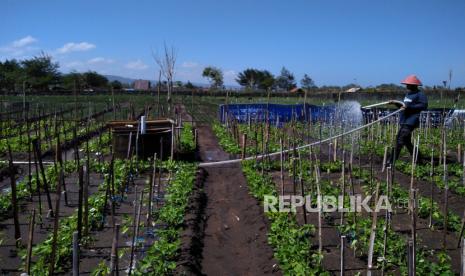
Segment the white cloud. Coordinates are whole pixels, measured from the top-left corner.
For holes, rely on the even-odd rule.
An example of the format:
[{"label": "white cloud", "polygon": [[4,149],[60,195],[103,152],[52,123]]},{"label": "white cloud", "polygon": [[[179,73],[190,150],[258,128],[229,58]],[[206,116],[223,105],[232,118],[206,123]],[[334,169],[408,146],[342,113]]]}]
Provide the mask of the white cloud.
[{"label": "white cloud", "polygon": [[94,44],[86,42],[74,43],[75,42],[71,42],[67,43],[62,47],[58,49],[57,48],[57,52],[62,54],[70,52],[81,51],[87,51],[96,48],[96,47]]},{"label": "white cloud", "polygon": [[108,59],[101,57],[96,57],[91,59],[90,59],[86,62],[89,64],[96,64],[100,63],[100,64],[104,63],[105,64],[109,64],[114,63],[114,60],[112,59]]},{"label": "white cloud", "polygon": [[195,62],[189,61],[185,61],[187,62],[183,62],[181,65],[181,67],[186,68],[193,68],[199,66],[199,64]]},{"label": "white cloud", "polygon": [[10,43],[7,45],[0,47],[0,52],[7,54],[9,56],[18,58],[18,56],[20,56],[32,51],[37,50],[37,48],[35,47],[29,46],[32,44],[38,41],[37,39],[29,35],[27,36],[22,38],[14,41]]},{"label": "white cloud", "polygon": [[65,63],[64,62],[64,67],[76,69],[79,67],[83,66],[83,62],[79,61],[73,61]]},{"label": "white cloud", "polygon": [[37,42],[37,39],[29,35],[25,37],[18,40],[13,41],[12,43],[12,47],[18,48],[26,46],[33,43]]},{"label": "white cloud", "polygon": [[127,63],[125,67],[129,69],[136,70],[143,70],[148,68],[148,65],[144,64],[141,60],[137,60],[135,61],[134,61]]}]

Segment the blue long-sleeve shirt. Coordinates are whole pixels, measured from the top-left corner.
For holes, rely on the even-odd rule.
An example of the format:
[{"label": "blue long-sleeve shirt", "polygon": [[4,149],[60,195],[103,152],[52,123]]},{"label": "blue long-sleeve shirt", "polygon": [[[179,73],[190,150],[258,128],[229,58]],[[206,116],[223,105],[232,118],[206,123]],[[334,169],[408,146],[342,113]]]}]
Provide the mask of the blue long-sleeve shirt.
[{"label": "blue long-sleeve shirt", "polygon": [[400,125],[408,125],[415,128],[419,126],[419,121],[420,113],[428,108],[428,101],[426,96],[423,91],[419,90],[418,91],[410,92],[406,94],[403,101],[405,105],[405,109],[400,114]]}]

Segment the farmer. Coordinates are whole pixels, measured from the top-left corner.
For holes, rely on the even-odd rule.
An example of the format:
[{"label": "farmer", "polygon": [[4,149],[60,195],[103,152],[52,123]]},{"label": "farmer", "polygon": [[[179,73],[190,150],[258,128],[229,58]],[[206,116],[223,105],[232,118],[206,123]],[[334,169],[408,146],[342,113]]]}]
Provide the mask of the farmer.
[{"label": "farmer", "polygon": [[[405,84],[408,91],[403,101],[403,105],[399,108],[403,109],[400,113],[400,128],[397,135],[394,153],[391,157],[390,164],[393,164],[398,158],[403,146],[407,146],[406,147],[412,156],[414,148],[411,141],[411,135],[414,129],[419,126],[420,112],[426,110],[428,106],[428,101],[426,96],[419,88],[422,84],[420,80],[414,75],[410,75],[400,83]],[[391,104],[399,105],[399,102],[394,101],[390,101]],[[419,151],[418,153],[418,160],[422,159]]]}]

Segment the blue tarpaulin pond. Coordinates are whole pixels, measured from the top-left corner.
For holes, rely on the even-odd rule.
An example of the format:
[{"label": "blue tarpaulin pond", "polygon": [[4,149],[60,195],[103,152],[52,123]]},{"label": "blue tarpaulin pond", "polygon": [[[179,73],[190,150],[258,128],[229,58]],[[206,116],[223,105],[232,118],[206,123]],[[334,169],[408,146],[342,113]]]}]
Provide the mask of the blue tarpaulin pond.
[{"label": "blue tarpaulin pond", "polygon": [[296,121],[304,121],[308,120],[317,121],[328,121],[336,116],[337,110],[341,110],[352,113],[355,110],[356,119],[361,120],[360,104],[356,103],[356,106],[353,106],[354,102],[349,103],[351,104],[320,106],[305,104],[286,105],[278,104],[238,104],[220,105],[219,110],[219,115],[220,121],[224,123],[228,115],[231,116],[240,123],[250,122],[262,122],[268,120],[273,124],[279,124],[291,121],[293,117]]},{"label": "blue tarpaulin pond", "polygon": [[[254,104],[236,104],[220,105],[218,115],[221,122],[224,123],[228,116],[240,123],[255,122],[263,122],[269,120],[270,124],[281,125],[292,120],[301,121],[322,121],[326,122],[333,121],[337,121],[356,125],[370,121],[386,115],[396,109],[380,108],[365,109],[361,107],[357,101],[346,101],[336,104],[321,106],[306,104],[295,104],[291,105],[258,103]],[[463,117],[463,110],[443,109],[431,109],[422,113],[421,120],[423,124],[428,119],[434,127],[440,125],[444,122]]]}]

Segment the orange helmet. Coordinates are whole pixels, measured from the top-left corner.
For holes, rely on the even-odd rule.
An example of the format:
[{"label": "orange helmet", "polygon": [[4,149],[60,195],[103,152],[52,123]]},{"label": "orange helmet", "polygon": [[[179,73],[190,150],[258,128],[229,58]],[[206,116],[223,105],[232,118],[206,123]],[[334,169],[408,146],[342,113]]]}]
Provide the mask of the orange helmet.
[{"label": "orange helmet", "polygon": [[400,83],[407,85],[412,85],[421,86],[422,84],[422,83],[415,75],[411,75],[407,77]]}]

